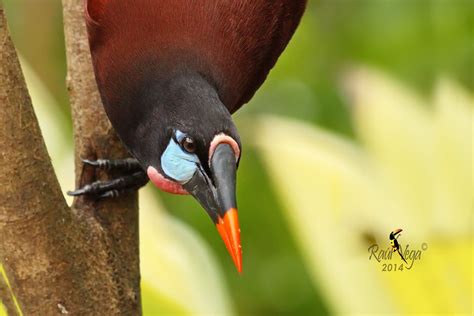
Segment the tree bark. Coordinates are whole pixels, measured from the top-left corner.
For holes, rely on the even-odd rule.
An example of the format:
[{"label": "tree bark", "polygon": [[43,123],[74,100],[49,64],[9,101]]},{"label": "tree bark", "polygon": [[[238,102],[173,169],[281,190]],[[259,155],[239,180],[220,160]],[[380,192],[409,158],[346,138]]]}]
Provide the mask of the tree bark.
[{"label": "tree bark", "polygon": [[[30,100],[15,51],[9,35],[3,10],[0,6],[0,300],[10,315],[52,315],[66,313],[73,315],[137,315],[141,313],[140,303],[138,237],[138,211],[137,194],[132,194],[118,199],[96,202],[86,198],[76,198],[71,209],[67,206],[50,161]],[[128,156],[103,112],[92,69],[83,16],[83,0],[63,0],[65,32],[67,48],[68,70],[67,80],[73,114],[76,155],[76,186],[98,179],[107,179],[109,175],[82,166],[80,158],[119,158]]]}]

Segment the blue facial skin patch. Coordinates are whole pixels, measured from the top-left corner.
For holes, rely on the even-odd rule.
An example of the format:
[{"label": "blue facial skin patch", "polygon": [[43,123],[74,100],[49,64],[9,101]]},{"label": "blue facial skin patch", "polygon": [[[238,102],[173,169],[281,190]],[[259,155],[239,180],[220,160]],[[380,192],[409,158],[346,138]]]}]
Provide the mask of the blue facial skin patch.
[{"label": "blue facial skin patch", "polygon": [[199,163],[199,158],[194,154],[189,153],[182,149],[179,143],[186,135],[179,131],[177,131],[175,135],[177,142],[172,137],[166,149],[161,157],[161,166],[166,175],[175,180],[183,184],[190,180],[193,176],[197,169],[197,163]]}]

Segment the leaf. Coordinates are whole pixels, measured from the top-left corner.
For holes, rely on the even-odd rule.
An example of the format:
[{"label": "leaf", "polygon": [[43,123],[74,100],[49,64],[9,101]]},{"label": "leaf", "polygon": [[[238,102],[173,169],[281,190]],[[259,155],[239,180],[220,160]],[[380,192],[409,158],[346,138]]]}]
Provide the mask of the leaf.
[{"label": "leaf", "polygon": [[433,113],[429,110],[426,101],[407,88],[378,71],[360,68],[348,72],[345,83],[348,89],[358,137],[377,170],[379,179],[383,184],[391,201],[398,204],[392,218],[393,222],[409,222],[414,225],[405,228],[421,236],[426,235],[427,226],[422,224],[433,209],[434,200],[432,196],[435,176],[434,145],[434,136]]},{"label": "leaf", "polygon": [[[377,211],[376,203],[366,197],[371,195],[366,158],[362,151],[348,141],[323,131],[295,121],[266,116],[257,121],[255,132],[257,148],[260,150],[276,189],[286,210],[286,215],[311,272],[315,284],[319,287],[332,307],[334,313],[348,314],[357,312],[374,313],[385,309],[394,310],[397,303],[389,296],[378,295],[384,289],[367,259],[367,247],[362,237],[371,226],[370,223],[377,223],[377,219],[372,219],[370,215]],[[277,139],[277,142],[268,142],[267,139]]]},{"label": "leaf", "polygon": [[450,234],[463,232],[468,235],[471,230],[471,223],[467,220],[471,215],[472,209],[473,185],[472,180],[474,176],[472,148],[473,148],[474,96],[449,79],[443,78],[438,81],[434,99],[436,117],[434,122],[436,131],[436,151],[434,156],[436,160],[436,189],[437,205],[434,210],[436,214],[433,224],[445,233]]},{"label": "leaf", "polygon": [[[17,299],[11,287],[10,282],[8,278],[5,270],[1,262],[0,264],[0,284],[3,288],[5,285],[7,290],[10,295],[10,299],[16,311],[19,316],[23,316],[23,314]],[[0,316],[2,315],[2,311],[6,313],[6,309],[1,300],[0,301]]]},{"label": "leaf", "polygon": [[0,299],[0,316],[8,316],[6,309],[2,303]]},{"label": "leaf", "polygon": [[154,315],[159,312],[170,315],[207,315],[211,314],[226,315],[233,315],[230,299],[219,268],[210,250],[198,235],[185,225],[165,212],[162,206],[152,194],[152,187],[148,187],[141,192],[140,201],[140,248],[144,314]]},{"label": "leaf", "polygon": [[35,112],[46,146],[51,157],[51,161],[56,172],[59,175],[58,180],[61,186],[64,197],[68,204],[72,204],[73,198],[65,193],[75,187],[74,166],[74,157],[71,139],[72,139],[70,121],[60,109],[60,107],[53,96],[26,60],[20,56],[20,61],[22,69]]},{"label": "leaf", "polygon": [[[353,109],[360,144],[297,121],[265,116],[255,121],[255,144],[265,161],[293,232],[311,271],[314,283],[322,289],[335,314],[400,313],[471,313],[472,295],[472,231],[468,229],[472,223],[472,171],[472,157],[469,152],[472,144],[472,107],[469,94],[455,85],[442,80],[436,94],[436,108],[429,108],[429,101],[381,73],[370,69],[360,68],[349,73],[346,82]],[[374,243],[389,248],[388,233],[398,227],[403,228],[402,247],[408,245],[413,249],[420,249],[425,242],[427,247],[413,268],[402,271],[382,272],[380,263],[369,261],[368,246]],[[401,264],[401,259],[396,258],[390,262]]]}]

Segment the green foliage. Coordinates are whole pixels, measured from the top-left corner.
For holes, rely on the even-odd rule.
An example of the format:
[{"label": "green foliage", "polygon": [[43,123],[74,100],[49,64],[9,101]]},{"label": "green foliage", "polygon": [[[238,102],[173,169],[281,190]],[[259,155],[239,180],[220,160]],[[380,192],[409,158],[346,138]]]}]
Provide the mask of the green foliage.
[{"label": "green foliage", "polygon": [[156,291],[151,287],[145,279],[141,284],[142,296],[142,309],[144,315],[192,315],[173,301],[167,300],[167,299],[161,295],[157,295]]},{"label": "green foliage", "polygon": [[8,316],[7,313],[6,309],[2,303],[0,299],[0,316]]},{"label": "green foliage", "polygon": [[[428,94],[439,73],[445,73],[458,80],[470,89],[474,88],[472,72],[474,53],[469,22],[474,20],[473,10],[468,10],[468,0],[440,1],[361,1],[329,0],[311,2],[307,13],[294,38],[272,72],[264,85],[251,102],[236,114],[237,124],[242,134],[244,149],[238,176],[238,195],[242,230],[244,262],[244,276],[236,276],[224,250],[210,223],[193,200],[161,194],[166,206],[177,216],[197,229],[205,238],[220,258],[239,313],[245,315],[251,313],[258,315],[285,313],[304,314],[325,314],[328,310],[327,303],[320,298],[321,286],[317,281],[312,285],[308,282],[309,268],[303,261],[304,254],[297,248],[286,219],[282,217],[283,208],[273,187],[264,163],[249,145],[256,136],[249,119],[256,115],[269,113],[300,120],[323,127],[352,138],[355,133],[351,117],[351,104],[341,88],[342,75],[347,66],[354,63],[371,64],[412,86],[422,94]],[[267,141],[269,145],[280,143],[280,138],[269,135]],[[277,275],[279,282],[274,282],[272,275]]]},{"label": "green foliage", "polygon": [[[296,121],[264,115],[254,123],[254,141],[265,163],[286,212],[286,217],[299,244],[314,282],[321,286],[323,295],[331,310],[342,315],[358,313],[367,314],[469,314],[471,310],[472,292],[472,169],[472,119],[474,115],[474,96],[447,79],[440,80],[433,97],[426,99],[382,73],[364,68],[348,73],[346,84],[353,107],[358,143]],[[402,272],[384,272],[379,265],[369,261],[368,247],[376,243],[382,247],[389,247],[388,233],[398,227],[404,227],[403,247],[423,249],[423,242],[427,245],[425,251],[412,267]],[[278,143],[267,142],[269,138],[279,139]]]},{"label": "green foliage", "polygon": [[238,183],[239,211],[242,233],[242,242],[244,261],[244,271],[242,275],[238,275],[212,223],[197,203],[190,198],[177,197],[159,193],[166,206],[173,214],[192,224],[208,242],[213,249],[215,254],[219,256],[226,280],[230,287],[233,300],[238,311],[242,315],[256,315],[285,314],[289,313],[318,315],[326,313],[326,308],[319,298],[317,285],[313,285],[302,261],[301,254],[295,244],[287,223],[282,216],[282,209],[277,198],[270,185],[271,181],[268,176],[264,166],[254,151],[248,147],[251,139],[242,141],[247,144],[243,159],[239,168]]},{"label": "green foliage", "polygon": [[142,299],[144,312],[148,315],[156,315],[156,311],[160,311],[165,315],[204,315],[216,313],[222,316],[233,316],[231,299],[218,265],[213,255],[200,237],[188,226],[167,213],[158,199],[154,195],[155,189],[151,185],[142,190],[140,197],[140,262],[143,295]]}]

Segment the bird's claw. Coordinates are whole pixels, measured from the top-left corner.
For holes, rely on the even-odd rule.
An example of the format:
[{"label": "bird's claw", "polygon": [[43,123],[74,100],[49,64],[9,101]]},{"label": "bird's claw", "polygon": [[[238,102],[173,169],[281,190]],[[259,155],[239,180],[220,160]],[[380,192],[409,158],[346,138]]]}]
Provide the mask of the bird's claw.
[{"label": "bird's claw", "polygon": [[119,170],[126,171],[126,174],[114,179],[107,181],[96,181],[86,185],[76,190],[66,192],[70,196],[89,196],[98,199],[111,198],[115,198],[127,193],[135,191],[145,185],[148,181],[148,177],[145,172],[140,166],[136,159],[128,158],[130,159],[116,160],[111,160],[99,159],[97,160],[81,159],[84,164],[93,167],[109,171],[112,170]]},{"label": "bird's claw", "polygon": [[72,196],[78,196],[86,194],[87,188],[86,190],[87,184],[86,186],[77,190],[73,191],[67,191],[67,195]]}]

